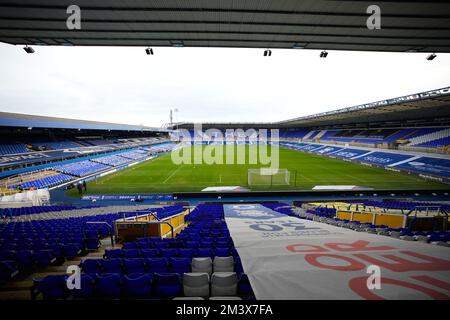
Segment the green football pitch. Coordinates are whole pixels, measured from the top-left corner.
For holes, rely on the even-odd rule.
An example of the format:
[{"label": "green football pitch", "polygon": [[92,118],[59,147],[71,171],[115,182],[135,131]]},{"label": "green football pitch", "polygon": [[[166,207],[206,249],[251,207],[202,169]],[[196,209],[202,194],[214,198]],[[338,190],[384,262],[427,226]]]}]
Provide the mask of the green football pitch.
[{"label": "green football pitch", "polygon": [[[282,148],[279,149],[279,168],[286,169],[290,172],[288,185],[267,185],[248,186],[248,169],[257,169],[265,166],[258,164],[248,164],[249,156],[249,147],[245,146],[246,164],[174,164],[170,153],[162,155],[156,158],[103,177],[88,183],[88,194],[126,194],[149,193],[168,193],[173,192],[200,191],[206,187],[221,186],[238,186],[247,187],[253,191],[276,190],[308,190],[317,185],[354,185],[370,187],[377,189],[447,189],[446,185],[435,182],[426,181],[415,176],[392,172],[381,169],[344,161]],[[195,147],[185,147],[182,152],[190,151],[186,149]],[[75,195],[77,190],[71,190],[70,194]],[[235,160],[238,155],[235,148]],[[199,148],[205,150],[206,146]]]}]

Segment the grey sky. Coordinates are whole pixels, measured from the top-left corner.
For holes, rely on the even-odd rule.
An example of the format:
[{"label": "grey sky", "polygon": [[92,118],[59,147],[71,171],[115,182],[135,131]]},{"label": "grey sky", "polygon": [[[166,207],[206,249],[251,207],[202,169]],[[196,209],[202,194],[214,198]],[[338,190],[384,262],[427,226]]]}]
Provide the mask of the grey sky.
[{"label": "grey sky", "polygon": [[441,54],[433,61],[426,61],[426,53],[379,53],[330,51],[327,59],[320,59],[318,50],[272,50],[272,57],[263,57],[262,49],[177,48],[154,48],[155,56],[147,56],[142,47],[35,47],[35,54],[26,54],[20,46],[13,46],[0,43],[0,111],[156,126],[169,122],[169,108],[179,108],[176,121],[225,122],[277,121],[443,87],[450,85],[450,54]]}]

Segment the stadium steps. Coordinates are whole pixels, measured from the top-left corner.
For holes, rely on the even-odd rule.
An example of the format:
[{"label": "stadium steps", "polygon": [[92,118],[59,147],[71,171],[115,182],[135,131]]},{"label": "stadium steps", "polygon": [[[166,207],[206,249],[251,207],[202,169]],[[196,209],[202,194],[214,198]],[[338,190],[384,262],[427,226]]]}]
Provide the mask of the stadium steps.
[{"label": "stadium steps", "polygon": [[[82,259],[102,259],[105,252],[105,250],[112,249],[110,238],[101,239],[101,246],[98,251],[89,252],[83,256],[78,256],[66,261],[61,265],[54,265],[25,276],[19,274],[16,278],[0,287],[0,300],[30,300],[30,288],[32,287],[34,278],[42,278],[51,275],[60,275],[66,273],[67,267],[70,265],[79,265]],[[114,249],[119,249],[123,246],[120,244],[115,244]]]},{"label": "stadium steps", "polygon": [[313,131],[310,131],[304,136],[302,140],[306,140],[311,139],[309,138],[317,132],[315,130],[311,130]]},{"label": "stadium steps", "polygon": [[322,130],[313,138],[316,139],[321,139],[327,132],[327,130]]}]

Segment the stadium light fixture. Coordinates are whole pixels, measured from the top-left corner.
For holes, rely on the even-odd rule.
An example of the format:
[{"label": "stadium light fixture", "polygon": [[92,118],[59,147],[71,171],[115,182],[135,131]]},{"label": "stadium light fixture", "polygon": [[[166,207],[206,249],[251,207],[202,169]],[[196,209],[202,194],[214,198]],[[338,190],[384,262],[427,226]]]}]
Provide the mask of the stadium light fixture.
[{"label": "stadium light fixture", "polygon": [[324,50],[324,52],[323,50],[320,54],[320,58],[326,58],[328,54],[328,52]]},{"label": "stadium light fixture", "polygon": [[270,49],[268,49],[264,51],[264,56],[271,56],[272,53]]},{"label": "stadium light fixture", "polygon": [[35,52],[35,51],[32,47],[28,47],[27,44],[23,49],[29,54],[31,54]]},{"label": "stadium light fixture", "polygon": [[434,59],[438,56],[434,53],[433,53],[429,55],[426,59],[429,61],[435,60]]},{"label": "stadium light fixture", "polygon": [[181,40],[171,40],[170,42],[173,47],[184,47],[184,42]]},{"label": "stadium light fixture", "polygon": [[296,43],[291,47],[294,49],[303,49],[306,47],[303,45],[301,45],[297,43]]},{"label": "stadium light fixture", "polygon": [[153,54],[153,49],[151,48],[146,48],[145,51],[147,55],[153,55],[154,53]]}]

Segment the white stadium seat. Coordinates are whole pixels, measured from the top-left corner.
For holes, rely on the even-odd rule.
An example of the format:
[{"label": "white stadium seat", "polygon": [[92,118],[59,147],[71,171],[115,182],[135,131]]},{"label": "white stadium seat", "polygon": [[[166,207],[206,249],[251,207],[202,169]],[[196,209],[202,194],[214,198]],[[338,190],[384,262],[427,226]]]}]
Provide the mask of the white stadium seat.
[{"label": "white stadium seat", "polygon": [[213,274],[212,273],[212,262],[211,258],[207,257],[202,257],[198,258],[193,258],[192,260],[191,269],[193,273],[206,273],[209,275]]},{"label": "white stadium seat", "polygon": [[212,274],[211,281],[211,296],[237,296],[237,287],[238,281],[237,276],[235,272],[217,272]]},{"label": "white stadium seat", "polygon": [[209,277],[208,273],[183,273],[183,285],[184,295],[188,297],[209,297],[210,292],[209,285]]},{"label": "white stadium seat", "polygon": [[214,260],[213,264],[214,268],[214,272],[234,272],[234,260],[232,256],[228,256],[230,257],[215,257]]}]

